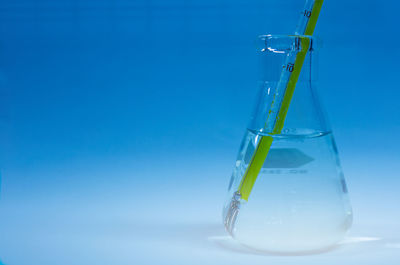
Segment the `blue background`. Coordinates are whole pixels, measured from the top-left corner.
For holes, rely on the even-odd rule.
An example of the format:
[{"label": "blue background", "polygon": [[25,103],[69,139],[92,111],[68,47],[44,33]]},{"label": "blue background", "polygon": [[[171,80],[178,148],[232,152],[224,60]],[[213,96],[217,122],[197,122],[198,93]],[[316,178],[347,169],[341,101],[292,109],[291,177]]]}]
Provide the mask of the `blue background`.
[{"label": "blue background", "polygon": [[323,40],[319,66],[319,90],[336,138],[355,213],[354,234],[363,238],[375,238],[377,243],[367,251],[337,250],[344,255],[281,258],[246,254],[219,246],[214,236],[225,236],[220,223],[220,212],[236,154],[250,114],[257,88],[256,37],[261,34],[292,34],[305,1],[295,0],[202,0],[150,0],[146,1],[100,0],[47,1],[43,0],[2,0],[0,5],[0,122],[2,186],[0,216],[0,258],[6,264],[239,264],[240,260],[260,264],[283,262],[318,264],[332,262],[374,264],[386,259],[385,264],[398,261],[399,231],[399,131],[400,127],[398,70],[399,52],[398,1],[341,0],[325,1],[315,34]]}]

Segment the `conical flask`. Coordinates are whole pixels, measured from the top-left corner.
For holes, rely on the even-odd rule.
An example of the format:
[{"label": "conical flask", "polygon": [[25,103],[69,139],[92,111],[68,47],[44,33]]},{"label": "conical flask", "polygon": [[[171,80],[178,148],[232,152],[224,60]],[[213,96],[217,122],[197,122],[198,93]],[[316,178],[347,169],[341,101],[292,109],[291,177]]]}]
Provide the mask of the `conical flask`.
[{"label": "conical flask", "polygon": [[[255,109],[241,144],[229,186],[227,199],[223,212],[223,220],[226,230],[238,241],[246,246],[260,250],[280,253],[311,252],[330,248],[343,238],[352,224],[352,213],[347,190],[332,132],[328,124],[316,93],[316,77],[317,55],[320,44],[315,38],[308,36],[279,36],[267,35],[259,37],[258,51],[261,71],[260,86]],[[288,62],[292,56],[304,51],[305,59],[288,108],[282,128],[277,132],[273,130],[274,120],[270,118],[276,104],[276,97],[282,96],[279,91],[285,71],[289,73],[293,70],[293,65]],[[241,189],[257,150],[265,148],[266,157],[261,165],[253,186],[244,193]],[[272,140],[267,146],[260,144],[262,137],[267,137]],[[309,45],[305,47],[301,45],[301,40],[307,40]]]}]

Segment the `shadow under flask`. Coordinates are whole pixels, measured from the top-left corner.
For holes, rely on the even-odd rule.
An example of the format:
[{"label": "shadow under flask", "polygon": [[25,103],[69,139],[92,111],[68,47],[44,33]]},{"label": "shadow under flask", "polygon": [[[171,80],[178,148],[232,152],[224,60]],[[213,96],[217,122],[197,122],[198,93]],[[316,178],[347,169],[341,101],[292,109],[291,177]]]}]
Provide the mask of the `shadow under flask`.
[{"label": "shadow under flask", "polygon": [[[259,37],[260,48],[258,50],[261,68],[261,81],[255,109],[243,139],[229,185],[228,196],[223,212],[223,219],[226,230],[239,242],[249,247],[260,250],[279,253],[313,252],[328,249],[344,238],[352,223],[352,212],[335,142],[316,93],[315,86],[316,57],[320,42],[309,36],[281,36],[267,35]],[[298,38],[306,38],[310,41],[296,86],[291,99],[282,130],[278,133],[272,133],[271,124],[268,124],[268,115],[272,110],[275,96],[280,93],[279,88],[283,71],[293,71],[293,65],[289,63],[289,58],[304,48],[299,46]],[[257,148],[261,148],[259,144],[261,137],[272,137],[273,140],[265,160],[262,165],[250,194],[245,200],[238,191]]]}]

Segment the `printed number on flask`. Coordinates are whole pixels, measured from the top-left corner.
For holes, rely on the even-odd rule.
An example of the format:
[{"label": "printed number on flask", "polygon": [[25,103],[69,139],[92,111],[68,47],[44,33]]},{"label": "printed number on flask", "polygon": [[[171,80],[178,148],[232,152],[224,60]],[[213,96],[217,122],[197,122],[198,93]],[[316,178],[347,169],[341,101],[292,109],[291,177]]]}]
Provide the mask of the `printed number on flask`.
[{"label": "printed number on flask", "polygon": [[287,71],[292,72],[294,71],[294,64],[290,63],[285,66],[284,67]]},{"label": "printed number on flask", "polygon": [[304,12],[304,16],[307,16],[305,17],[310,18],[312,14],[313,13],[309,10],[305,10]]}]

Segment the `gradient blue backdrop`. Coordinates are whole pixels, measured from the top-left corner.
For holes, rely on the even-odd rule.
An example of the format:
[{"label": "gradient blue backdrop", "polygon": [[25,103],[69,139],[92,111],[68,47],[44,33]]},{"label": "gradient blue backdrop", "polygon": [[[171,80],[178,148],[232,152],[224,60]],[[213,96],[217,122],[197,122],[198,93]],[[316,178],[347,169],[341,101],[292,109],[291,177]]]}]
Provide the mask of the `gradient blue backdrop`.
[{"label": "gradient blue backdrop", "polygon": [[225,235],[220,225],[220,211],[237,150],[250,114],[257,87],[257,67],[254,41],[259,34],[293,34],[304,0],[205,0],[201,1],[191,0],[59,0],[1,0],[0,5],[0,159],[2,182],[0,217],[0,259],[7,264],[239,264],[239,260],[263,264],[277,261],[311,264],[325,263],[376,264],[383,259],[390,265],[400,260],[399,249],[399,201],[400,143],[398,139],[400,124],[398,71],[400,33],[398,23],[400,4],[396,1],[326,0],[315,32],[325,43],[320,53],[319,76],[319,90],[335,134],[355,213],[355,230],[358,236],[380,238],[392,247],[380,245],[365,258],[361,253],[350,255],[353,259],[330,256],[280,259],[262,256],[241,255],[215,245],[211,238]]}]

